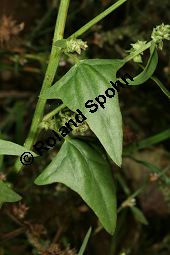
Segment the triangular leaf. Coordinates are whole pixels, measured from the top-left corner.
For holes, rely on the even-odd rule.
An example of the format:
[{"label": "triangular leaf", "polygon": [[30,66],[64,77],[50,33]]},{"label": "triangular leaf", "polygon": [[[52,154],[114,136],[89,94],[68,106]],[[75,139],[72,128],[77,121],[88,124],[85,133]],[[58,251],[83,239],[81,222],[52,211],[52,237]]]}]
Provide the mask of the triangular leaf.
[{"label": "triangular leaf", "polygon": [[0,179],[0,204],[4,203],[5,202],[15,202],[21,200],[21,197],[10,188],[7,183],[3,182]]},{"label": "triangular leaf", "polygon": [[110,83],[111,79],[114,83],[116,80],[116,73],[124,64],[124,60],[103,60],[95,59],[93,60],[82,60],[68,71],[65,76],[64,76],[49,89],[45,91],[45,92],[42,96],[48,99],[58,98],[62,99],[62,100],[67,107],[74,111],[80,109],[87,118],[87,122],[92,130],[98,138],[111,158],[117,165],[121,166],[122,156],[122,120],[117,92],[115,92],[115,96],[111,98],[106,97],[105,109],[104,109],[98,105],[97,111],[93,113],[89,112],[89,108],[85,108],[85,103],[89,100],[93,100],[93,103],[97,103],[94,98],[100,95],[105,95],[105,91],[109,88],[113,88]]},{"label": "triangular leaf", "polygon": [[82,141],[75,139],[70,139],[69,141],[65,141],[56,157],[52,161],[45,170],[35,181],[36,184],[41,185],[57,182],[63,183],[79,194],[83,199],[94,211],[99,218],[104,227],[109,233],[113,234],[115,228],[116,220],[116,207],[115,188],[110,169],[110,166],[105,158],[99,153],[86,143]]}]

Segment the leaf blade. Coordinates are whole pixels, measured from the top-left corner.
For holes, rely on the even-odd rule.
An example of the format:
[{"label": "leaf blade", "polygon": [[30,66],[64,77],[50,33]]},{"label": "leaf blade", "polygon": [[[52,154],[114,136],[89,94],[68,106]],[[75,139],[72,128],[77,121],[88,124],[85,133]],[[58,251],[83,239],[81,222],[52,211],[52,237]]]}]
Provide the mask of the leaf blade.
[{"label": "leaf blade", "polygon": [[10,155],[19,156],[23,153],[27,151],[31,153],[32,153],[33,156],[38,156],[35,153],[29,150],[22,146],[12,142],[5,140],[0,139],[0,155]]},{"label": "leaf blade", "polygon": [[21,196],[19,195],[8,186],[8,184],[0,180],[0,204],[2,204],[6,202],[16,202],[20,200],[21,200]]},{"label": "leaf blade", "polygon": [[92,208],[95,213],[99,218],[104,227],[109,233],[113,234],[115,228],[116,220],[116,199],[115,188],[113,180],[111,174],[110,167],[108,163],[104,157],[84,142],[76,139],[71,139],[63,144],[57,156],[37,178],[35,181],[36,184],[41,185],[59,182],[64,184],[79,194],[88,205]]},{"label": "leaf blade", "polygon": [[136,220],[141,223],[145,225],[148,225],[148,222],[145,216],[141,210],[137,207],[133,206],[135,207],[130,208]]},{"label": "leaf blade", "polygon": [[117,92],[115,92],[115,96],[112,98],[108,98],[105,105],[105,109],[98,107],[98,110],[93,114],[85,107],[85,103],[89,100],[94,100],[94,98],[105,93],[105,89],[106,90],[113,87],[109,84],[109,80],[116,81],[116,72],[124,65],[124,61],[118,59],[116,60],[103,60],[96,59],[92,60],[85,60],[81,61],[68,71],[68,73],[64,76],[56,83],[49,89],[45,91],[44,96],[47,99],[60,98],[68,108],[74,111],[80,109],[87,118],[87,122],[92,130],[98,138],[113,161],[119,166],[121,165],[122,161],[122,118],[120,110],[118,96]]}]

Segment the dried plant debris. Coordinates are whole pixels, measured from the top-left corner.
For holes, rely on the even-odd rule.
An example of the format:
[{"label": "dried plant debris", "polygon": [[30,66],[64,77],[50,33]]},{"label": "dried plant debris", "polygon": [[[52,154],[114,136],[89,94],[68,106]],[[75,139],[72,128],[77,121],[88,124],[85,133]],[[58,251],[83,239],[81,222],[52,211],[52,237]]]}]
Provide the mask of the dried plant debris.
[{"label": "dried plant debris", "polygon": [[52,245],[51,245],[47,252],[46,252],[41,255],[76,255],[76,254],[75,250],[71,250],[70,248],[66,248],[65,250],[61,250],[59,246],[60,245],[54,244]]},{"label": "dried plant debris", "polygon": [[24,219],[26,215],[28,210],[29,210],[29,207],[28,207],[23,203],[20,202],[20,203],[16,205],[17,204],[13,204],[12,207],[12,211],[13,215],[19,219]]},{"label": "dried plant debris", "polygon": [[10,16],[3,15],[0,21],[0,47],[3,48],[7,48],[11,45],[11,41],[13,41],[24,28],[24,24],[23,22],[18,24],[16,20],[15,20]]}]

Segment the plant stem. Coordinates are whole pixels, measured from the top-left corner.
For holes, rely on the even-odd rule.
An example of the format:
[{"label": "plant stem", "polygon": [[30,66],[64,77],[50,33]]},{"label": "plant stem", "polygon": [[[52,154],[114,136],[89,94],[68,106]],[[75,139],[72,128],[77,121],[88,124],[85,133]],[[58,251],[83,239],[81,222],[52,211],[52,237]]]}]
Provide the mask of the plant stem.
[{"label": "plant stem", "polygon": [[158,77],[153,76],[151,78],[160,88],[165,95],[170,99],[170,91],[168,91],[161,81],[157,78]]},{"label": "plant stem", "polygon": [[87,23],[82,27],[70,36],[69,38],[77,38],[98,22],[104,18],[109,14],[116,9],[125,2],[128,0],[119,0],[97,16]]},{"label": "plant stem", "polygon": [[[161,81],[155,76],[151,76],[150,79],[152,79],[160,88],[165,95],[170,99],[170,91],[168,91]],[[140,63],[139,65],[143,70],[144,68]]]},{"label": "plant stem", "polygon": [[[60,3],[57,19],[54,34],[52,47],[48,65],[47,68],[45,76],[40,93],[40,95],[48,88],[50,87],[54,79],[56,71],[58,66],[60,55],[60,48],[57,48],[54,44],[55,41],[60,40],[63,38],[68,9],[70,0],[61,0]],[[31,149],[33,145],[36,138],[38,132],[38,128],[43,116],[43,114],[46,102],[46,99],[39,97],[36,107],[31,126],[29,133],[24,145],[26,148]],[[20,161],[18,164],[16,161],[16,166],[18,173],[21,169],[21,165]]]},{"label": "plant stem", "polygon": [[[54,79],[55,74],[58,66],[60,54],[60,49],[55,46],[54,47],[54,42],[63,38],[64,31],[66,20],[68,8],[70,0],[61,0],[57,19],[55,29],[53,40],[53,42],[50,56],[48,65],[43,83],[40,93],[40,95],[48,88],[50,87]],[[31,149],[32,146],[34,142],[36,135],[38,131],[38,126],[42,118],[46,101],[46,99],[39,97],[38,103],[37,104],[32,122],[31,128],[25,143],[25,147],[29,149]]]},{"label": "plant stem", "polygon": [[55,115],[60,111],[66,107],[64,104],[61,104],[60,106],[56,108],[52,111],[50,112],[46,115],[44,117],[42,121],[43,123],[43,121],[47,121],[47,120]]},{"label": "plant stem", "polygon": [[123,156],[128,157],[130,156],[135,152],[139,150],[151,147],[151,146],[161,142],[170,138],[170,129],[168,129],[166,130],[161,132],[157,134],[150,137],[144,139],[136,143],[134,143],[130,145],[125,148],[124,148],[123,152]]},{"label": "plant stem", "polygon": [[69,53],[65,53],[66,55],[72,59],[75,63],[76,64],[80,63],[80,61],[78,57],[73,54]]}]

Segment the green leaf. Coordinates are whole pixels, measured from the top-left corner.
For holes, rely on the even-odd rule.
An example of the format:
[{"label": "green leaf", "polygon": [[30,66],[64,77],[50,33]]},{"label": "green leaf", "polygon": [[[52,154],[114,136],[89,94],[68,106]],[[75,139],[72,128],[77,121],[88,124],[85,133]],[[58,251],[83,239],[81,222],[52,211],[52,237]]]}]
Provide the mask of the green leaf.
[{"label": "green leaf", "polygon": [[35,181],[36,184],[41,185],[59,182],[64,184],[79,194],[88,205],[92,208],[102,224],[107,231],[112,235],[115,229],[116,219],[116,203],[115,186],[112,177],[111,173],[110,166],[105,157],[99,152],[94,150],[92,146],[80,140],[74,139],[69,139],[69,141],[65,141],[56,157],[53,160]]},{"label": "green leaf", "polygon": [[25,152],[29,152],[34,156],[38,156],[35,153],[25,148],[24,147],[9,141],[4,140],[0,139],[0,155],[15,155],[19,156]]},{"label": "green leaf", "polygon": [[132,207],[130,208],[136,220],[141,223],[145,225],[148,225],[148,222],[145,216],[141,210],[139,208],[135,207]]},{"label": "green leaf", "polygon": [[21,196],[20,196],[11,189],[7,183],[3,182],[0,179],[0,204],[4,203],[5,202],[15,202],[21,200]]},{"label": "green leaf", "polygon": [[83,255],[87,245],[89,239],[91,234],[92,228],[90,227],[84,239],[81,247],[79,251],[78,255]]},{"label": "green leaf", "polygon": [[157,66],[158,62],[158,56],[157,51],[155,47],[155,44],[152,44],[151,48],[150,46],[150,57],[146,66],[142,72],[138,75],[135,78],[134,76],[134,81],[129,80],[129,79],[127,80],[129,84],[127,85],[138,85],[142,84],[148,80],[153,74]]},{"label": "green leaf", "polygon": [[[109,88],[113,88],[110,82],[111,79],[114,83],[116,80],[116,73],[124,64],[124,60],[103,60],[95,59],[93,60],[83,60],[74,66],[57,82],[52,87],[45,91],[45,92],[42,96],[48,99],[60,98],[64,103],[67,107],[76,112],[77,109],[80,109],[87,118],[87,122],[92,130],[98,138],[113,161],[120,167],[122,160],[122,120],[117,92],[115,92],[115,96],[111,98],[107,98],[106,104],[104,109],[98,105],[99,107],[97,111],[93,113],[89,112],[89,108],[85,108],[85,103],[89,100],[93,100],[100,95],[104,95],[106,90]],[[96,100],[92,102],[97,103]]]}]

